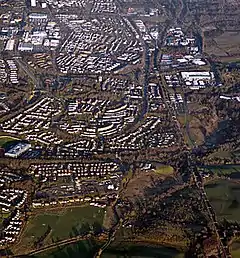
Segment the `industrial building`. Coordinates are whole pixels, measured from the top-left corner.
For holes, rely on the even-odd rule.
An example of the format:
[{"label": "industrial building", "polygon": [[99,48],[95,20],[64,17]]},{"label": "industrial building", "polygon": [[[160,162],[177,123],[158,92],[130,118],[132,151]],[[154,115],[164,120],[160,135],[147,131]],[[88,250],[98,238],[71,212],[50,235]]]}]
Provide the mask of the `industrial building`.
[{"label": "industrial building", "polygon": [[36,7],[36,0],[31,0],[31,7]]},{"label": "industrial building", "polygon": [[13,51],[14,47],[15,41],[14,39],[9,39],[6,44],[5,49],[7,51]]},{"label": "industrial building", "polygon": [[18,143],[11,148],[6,152],[5,151],[5,155],[6,157],[17,158],[22,154],[31,148],[31,144],[27,143],[19,142],[21,143]]},{"label": "industrial building", "polygon": [[39,20],[47,19],[47,14],[43,13],[32,13],[30,14],[29,15],[29,19],[34,19],[32,20],[37,19],[41,19]]},{"label": "industrial building", "polygon": [[23,42],[19,43],[18,47],[18,51],[31,51],[29,52],[33,51],[33,44],[32,43],[28,43]]},{"label": "industrial building", "polygon": [[186,72],[182,72],[180,73],[182,78],[186,85],[187,86],[188,86],[192,89],[197,89],[204,88],[207,86],[213,85],[215,82],[215,80],[214,73],[210,71],[190,71]]}]

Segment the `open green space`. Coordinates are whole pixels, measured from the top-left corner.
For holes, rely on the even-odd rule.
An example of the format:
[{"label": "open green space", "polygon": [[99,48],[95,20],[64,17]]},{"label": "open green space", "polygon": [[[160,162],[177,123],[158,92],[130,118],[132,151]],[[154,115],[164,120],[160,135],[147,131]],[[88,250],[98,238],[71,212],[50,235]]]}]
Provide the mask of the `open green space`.
[{"label": "open green space", "polygon": [[1,212],[0,217],[0,222],[1,224],[4,220],[5,219],[9,217],[11,213],[7,213]]},{"label": "open green space", "polygon": [[218,165],[216,166],[204,166],[204,170],[205,169],[209,171],[214,174],[218,175],[219,176],[229,176],[233,178],[239,178],[240,180],[240,165]]},{"label": "open green space", "polygon": [[232,153],[232,155],[236,157],[237,158],[239,158],[240,156],[240,150],[238,149],[239,150],[234,150]]},{"label": "open green space", "polygon": [[3,148],[7,146],[7,145],[19,140],[19,139],[9,136],[0,136],[0,147],[1,147]]},{"label": "open green space", "polygon": [[35,258],[80,258],[85,258],[94,257],[94,255],[100,247],[92,240],[83,240],[77,242],[73,244],[66,245],[61,247],[58,247],[50,251],[46,251],[38,254],[30,256],[30,257]]},{"label": "open green space", "polygon": [[173,174],[174,170],[175,169],[171,166],[167,165],[160,165],[153,171],[156,173],[162,175],[169,175]]},{"label": "open green space", "polygon": [[165,258],[183,258],[184,254],[173,248],[170,248],[161,246],[157,247],[141,246],[136,246],[132,245],[134,246],[130,246],[125,250],[121,251],[108,249],[102,254],[102,258],[126,258],[124,257],[133,258],[150,258],[154,257]]},{"label": "open green space", "polygon": [[231,151],[227,151],[222,150],[215,152],[212,153],[207,157],[212,158],[228,158],[232,157],[232,153]]},{"label": "open green space", "polygon": [[231,246],[231,252],[232,258],[239,258],[240,256],[240,240],[238,240],[234,242],[233,243]]},{"label": "open green space", "polygon": [[[131,258],[150,258],[154,257],[165,258],[183,258],[184,254],[180,252],[173,248],[161,247],[135,246],[134,244],[131,246],[125,246],[124,250],[119,250],[118,247],[115,249],[108,249],[103,252],[101,256],[103,258],[122,258],[126,257]],[[97,243],[92,240],[84,240],[73,244],[67,245],[63,247],[59,247],[51,251],[41,253],[30,257],[37,258],[79,258],[79,257],[83,258],[87,258],[94,257],[94,255],[100,247],[99,243]]]},{"label": "open green space", "polygon": [[[50,232],[46,237],[43,244],[50,244],[60,240],[67,239],[74,236],[81,234],[85,234],[91,231],[101,228],[103,221],[104,213],[104,209],[99,208],[90,206],[84,207],[76,207],[72,208],[70,207],[60,211],[53,210],[39,214],[33,217],[29,220],[25,230],[22,235],[20,244],[19,244],[17,249],[21,249],[22,252],[25,249],[30,249],[34,246],[34,242],[38,241],[42,236],[47,233],[50,226],[51,230]],[[18,252],[21,250],[16,250],[14,251]]]},{"label": "open green space", "polygon": [[192,115],[186,114],[182,115],[179,115],[178,118],[177,118],[183,129],[184,130],[182,130],[185,143],[189,146],[194,146],[194,142],[193,137],[194,136],[190,135],[190,131],[188,127],[189,122],[193,119]]},{"label": "open green space", "polygon": [[208,197],[211,204],[215,210],[218,217],[220,219],[226,218],[226,219],[234,221],[240,221],[240,184],[235,183],[225,180],[219,180],[207,185],[206,184],[205,189]]}]

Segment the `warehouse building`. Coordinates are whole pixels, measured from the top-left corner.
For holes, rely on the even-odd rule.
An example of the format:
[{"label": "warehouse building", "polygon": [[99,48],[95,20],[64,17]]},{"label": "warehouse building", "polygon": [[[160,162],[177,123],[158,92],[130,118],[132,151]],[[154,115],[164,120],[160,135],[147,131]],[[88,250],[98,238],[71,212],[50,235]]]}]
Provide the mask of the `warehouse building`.
[{"label": "warehouse building", "polygon": [[8,150],[5,154],[6,157],[17,158],[22,154],[31,148],[31,144],[27,143],[19,142],[21,143],[18,143]]}]

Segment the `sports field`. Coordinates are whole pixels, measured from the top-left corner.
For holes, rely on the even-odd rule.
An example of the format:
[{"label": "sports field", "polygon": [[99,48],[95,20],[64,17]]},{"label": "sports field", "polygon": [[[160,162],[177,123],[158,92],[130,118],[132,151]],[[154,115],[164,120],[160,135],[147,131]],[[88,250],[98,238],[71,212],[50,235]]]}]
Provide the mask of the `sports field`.
[{"label": "sports field", "polygon": [[172,166],[166,165],[161,165],[157,167],[154,172],[160,175],[170,175],[174,173],[174,168]]},{"label": "sports field", "polygon": [[16,248],[15,252],[19,253],[24,251],[24,249],[29,250],[33,248],[35,242],[46,233],[49,227],[52,228],[50,232],[44,240],[44,244],[48,245],[57,241],[65,239],[81,234],[85,234],[90,231],[95,229],[96,225],[101,227],[103,221],[104,213],[104,209],[99,208],[90,206],[85,207],[65,208],[64,210],[58,211],[54,210],[37,215],[29,219],[26,228],[21,237],[21,242]]}]

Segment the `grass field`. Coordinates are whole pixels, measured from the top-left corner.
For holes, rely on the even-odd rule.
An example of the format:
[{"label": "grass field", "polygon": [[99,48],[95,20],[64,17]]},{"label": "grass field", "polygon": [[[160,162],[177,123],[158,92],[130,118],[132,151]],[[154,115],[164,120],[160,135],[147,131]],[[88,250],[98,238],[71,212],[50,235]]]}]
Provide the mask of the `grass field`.
[{"label": "grass field", "polygon": [[7,145],[14,142],[15,141],[19,140],[19,139],[9,136],[0,136],[0,147],[4,147],[3,148]]},{"label": "grass field", "polygon": [[[206,38],[205,41],[206,45],[205,50],[209,55],[214,54],[215,56],[222,57],[226,57],[234,55],[238,55],[239,53],[240,34],[238,31],[234,32],[235,31],[229,32],[231,31],[226,31],[220,35]],[[233,58],[229,58],[228,60],[229,62],[234,60]]]},{"label": "grass field", "polygon": [[211,204],[215,210],[218,217],[220,219],[226,218],[226,219],[234,221],[240,221],[240,184],[234,183],[224,180],[219,180],[214,183],[209,184],[205,186],[205,189]]},{"label": "grass field", "polygon": [[4,219],[8,218],[9,217],[11,213],[2,213],[0,216],[0,223],[2,223]]},{"label": "grass field", "polygon": [[53,250],[41,253],[37,255],[31,256],[33,258],[86,258],[93,257],[94,255],[97,251],[99,247],[93,240],[83,240],[76,243],[67,245],[62,247],[59,247]]},{"label": "grass field", "polygon": [[232,154],[234,154],[232,155],[238,158],[239,156],[240,158],[240,150],[239,149],[234,151],[233,152]]},{"label": "grass field", "polygon": [[[124,257],[133,258],[150,258],[154,257],[169,258],[183,258],[185,255],[172,248],[162,247],[157,248],[142,246],[133,246],[123,251],[115,250],[106,250],[102,253],[101,258],[126,258]],[[92,240],[84,240],[74,244],[64,246],[64,247],[54,249],[50,252],[46,252],[33,256],[33,258],[87,258],[94,257],[94,255],[100,246]]]},{"label": "grass field", "polygon": [[104,258],[126,258],[124,257],[133,258],[150,258],[154,257],[167,258],[183,258],[184,254],[180,252],[173,248],[164,247],[162,246],[156,247],[132,245],[133,246],[127,246],[126,245],[125,250],[118,251],[120,250],[111,249],[104,251],[101,257]]},{"label": "grass field", "polygon": [[232,258],[239,258],[240,256],[240,248],[235,250],[234,250],[231,252]]},{"label": "grass field", "polygon": [[171,166],[165,165],[161,165],[157,167],[154,171],[156,173],[162,175],[169,175],[173,174],[174,170],[175,169]]},{"label": "grass field", "polygon": [[239,177],[240,180],[240,165],[219,165],[217,166],[204,166],[205,169],[210,171],[211,173],[216,174],[219,176],[223,175],[226,176],[230,176],[235,178]]},{"label": "grass field", "polygon": [[[79,232],[83,232],[83,230],[87,232],[91,230],[91,228],[94,223],[98,223],[98,225],[102,225],[104,214],[104,210],[102,209],[90,206],[84,207],[70,208],[65,208],[62,212],[54,211],[37,215],[31,218],[30,219],[24,232],[23,233],[20,244],[19,244],[17,249],[21,249],[22,250],[32,248],[35,241],[36,241],[47,232],[48,226],[50,226],[52,230],[44,242],[46,244],[50,244],[59,240],[67,239],[68,238],[79,234]],[[16,250],[17,253],[21,250]]]},{"label": "grass field", "polygon": [[210,158],[216,158],[214,157],[219,158],[230,158],[232,155],[231,151],[221,151],[223,150],[219,151],[213,153],[208,156]]},{"label": "grass field", "polygon": [[239,240],[235,242],[234,241],[231,247],[231,250],[232,258],[239,258],[240,256],[240,242]]},{"label": "grass field", "polygon": [[193,116],[188,114],[186,115],[179,115],[177,119],[178,119],[179,122],[182,127],[183,136],[184,138],[184,142],[189,146],[193,146],[194,144],[195,138],[194,140],[192,135],[190,135],[190,129],[186,128],[188,124],[193,118]]}]

